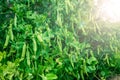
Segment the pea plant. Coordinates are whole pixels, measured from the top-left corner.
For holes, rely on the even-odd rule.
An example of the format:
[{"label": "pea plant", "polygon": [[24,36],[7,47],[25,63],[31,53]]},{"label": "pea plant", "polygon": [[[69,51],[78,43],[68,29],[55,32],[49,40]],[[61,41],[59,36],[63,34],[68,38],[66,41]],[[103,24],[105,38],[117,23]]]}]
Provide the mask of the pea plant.
[{"label": "pea plant", "polygon": [[0,3],[0,41],[0,79],[3,80],[41,80],[95,80],[105,80],[112,75],[119,74],[120,72],[119,67],[120,69],[119,59],[120,61],[119,50],[120,46],[119,45],[119,37],[115,35],[118,32],[108,32],[103,30],[102,22],[95,20],[94,15],[92,15],[92,10],[94,9],[93,4],[93,0],[36,0],[1,0]]}]

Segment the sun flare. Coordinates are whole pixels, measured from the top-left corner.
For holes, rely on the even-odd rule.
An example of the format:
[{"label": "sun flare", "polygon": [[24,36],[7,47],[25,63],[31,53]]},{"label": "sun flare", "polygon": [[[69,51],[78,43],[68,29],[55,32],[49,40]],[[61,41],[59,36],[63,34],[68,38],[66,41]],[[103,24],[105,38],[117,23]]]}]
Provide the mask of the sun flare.
[{"label": "sun flare", "polygon": [[[115,22],[119,22],[120,20],[120,0],[103,0],[102,4],[99,6],[99,13],[101,18],[105,21]],[[94,0],[96,1],[98,0]]]}]

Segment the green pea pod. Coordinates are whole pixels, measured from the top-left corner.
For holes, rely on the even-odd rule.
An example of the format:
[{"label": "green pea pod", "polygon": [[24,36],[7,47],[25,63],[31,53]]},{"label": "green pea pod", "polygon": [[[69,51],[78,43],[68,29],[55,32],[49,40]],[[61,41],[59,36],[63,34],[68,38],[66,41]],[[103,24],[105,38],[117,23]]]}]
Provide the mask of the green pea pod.
[{"label": "green pea pod", "polygon": [[17,24],[17,17],[15,13],[14,21],[14,25],[16,28]]},{"label": "green pea pod", "polygon": [[57,24],[61,26],[62,26],[62,22],[61,17],[59,10],[57,10]]},{"label": "green pea pod", "polygon": [[86,65],[85,59],[83,59],[83,68],[84,74],[85,72],[88,77],[88,75]]},{"label": "green pea pod", "polygon": [[66,14],[68,14],[68,8],[67,1],[65,0],[65,6]]},{"label": "green pea pod", "polygon": [[24,59],[25,58],[26,48],[26,44],[25,41],[22,49],[22,52],[21,59]]},{"label": "green pea pod", "polygon": [[60,52],[62,52],[62,44],[60,40],[57,40],[57,42]]},{"label": "green pea pod", "polygon": [[74,9],[73,5],[72,5],[70,0],[68,0],[66,1],[71,10],[75,10]]},{"label": "green pea pod", "polygon": [[43,42],[42,37],[41,39],[41,35],[37,34],[37,38],[40,43]]},{"label": "green pea pod", "polygon": [[6,48],[7,47],[9,42],[10,36],[7,34],[4,46],[3,48]]},{"label": "green pea pod", "polygon": [[86,80],[84,78],[84,74],[82,69],[80,72],[82,80]]},{"label": "green pea pod", "polygon": [[33,40],[33,50],[36,55],[37,48],[37,44],[35,38],[31,39]]},{"label": "green pea pod", "polygon": [[27,60],[27,65],[30,66],[30,53],[28,49],[28,46],[27,48],[26,56]]},{"label": "green pea pod", "polygon": [[87,34],[84,28],[82,28],[82,31],[84,35],[88,35]]},{"label": "green pea pod", "polygon": [[110,64],[109,61],[108,54],[106,54],[106,58],[105,56],[107,64],[109,65]]},{"label": "green pea pod", "polygon": [[12,24],[10,24],[9,28],[9,32],[11,40],[13,41],[14,38],[12,30]]}]

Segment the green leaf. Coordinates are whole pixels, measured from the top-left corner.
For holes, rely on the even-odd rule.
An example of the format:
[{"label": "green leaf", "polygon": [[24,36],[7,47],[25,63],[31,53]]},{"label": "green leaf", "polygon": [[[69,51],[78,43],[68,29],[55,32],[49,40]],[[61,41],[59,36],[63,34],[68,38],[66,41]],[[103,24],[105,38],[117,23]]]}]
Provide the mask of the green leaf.
[{"label": "green leaf", "polygon": [[53,80],[58,78],[57,75],[56,75],[52,73],[48,73],[47,75],[46,73],[47,80]]}]

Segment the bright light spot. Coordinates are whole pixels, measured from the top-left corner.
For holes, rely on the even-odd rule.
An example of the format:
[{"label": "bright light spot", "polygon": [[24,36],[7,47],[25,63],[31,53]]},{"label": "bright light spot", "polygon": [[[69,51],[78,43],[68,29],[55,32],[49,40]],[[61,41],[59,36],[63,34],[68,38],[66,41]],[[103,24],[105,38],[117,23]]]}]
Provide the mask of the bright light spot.
[{"label": "bright light spot", "polygon": [[[99,6],[99,16],[105,21],[115,22],[119,22],[120,20],[120,0],[103,0],[102,4]],[[97,0],[96,0],[96,1],[100,2]],[[95,4],[97,4],[96,2]],[[98,4],[99,4],[99,3],[98,2]]]}]

